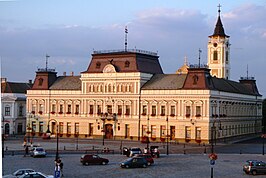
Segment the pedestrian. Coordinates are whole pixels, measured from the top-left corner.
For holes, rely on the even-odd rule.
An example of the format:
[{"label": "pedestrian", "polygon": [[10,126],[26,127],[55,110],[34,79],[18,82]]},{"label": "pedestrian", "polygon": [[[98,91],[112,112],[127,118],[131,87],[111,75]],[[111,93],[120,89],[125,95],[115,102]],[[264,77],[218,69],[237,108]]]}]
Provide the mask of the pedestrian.
[{"label": "pedestrian", "polygon": [[59,165],[61,173],[61,176],[64,177],[63,172],[63,163],[59,158]]},{"label": "pedestrian", "polygon": [[28,145],[26,145],[25,150],[24,158],[25,157],[27,157],[25,156],[29,154],[29,150]]}]

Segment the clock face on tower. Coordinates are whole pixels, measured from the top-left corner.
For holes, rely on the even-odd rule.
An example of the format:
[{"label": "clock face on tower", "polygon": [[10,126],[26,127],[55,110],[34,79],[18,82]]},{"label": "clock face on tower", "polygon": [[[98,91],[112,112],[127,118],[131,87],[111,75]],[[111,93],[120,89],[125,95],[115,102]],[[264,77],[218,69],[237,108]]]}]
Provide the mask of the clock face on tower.
[{"label": "clock face on tower", "polygon": [[217,47],[218,45],[215,41],[213,44],[214,47]]},{"label": "clock face on tower", "polygon": [[111,73],[116,72],[115,68],[112,64],[108,64],[104,67],[103,72],[104,73]]}]

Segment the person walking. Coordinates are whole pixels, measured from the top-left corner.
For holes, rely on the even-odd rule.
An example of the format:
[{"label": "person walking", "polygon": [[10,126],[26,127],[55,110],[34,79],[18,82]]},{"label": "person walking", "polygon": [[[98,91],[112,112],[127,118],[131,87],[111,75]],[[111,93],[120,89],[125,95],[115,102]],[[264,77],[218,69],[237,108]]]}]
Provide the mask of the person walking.
[{"label": "person walking", "polygon": [[25,150],[24,157],[25,157],[29,154],[29,150],[28,145],[25,146]]}]

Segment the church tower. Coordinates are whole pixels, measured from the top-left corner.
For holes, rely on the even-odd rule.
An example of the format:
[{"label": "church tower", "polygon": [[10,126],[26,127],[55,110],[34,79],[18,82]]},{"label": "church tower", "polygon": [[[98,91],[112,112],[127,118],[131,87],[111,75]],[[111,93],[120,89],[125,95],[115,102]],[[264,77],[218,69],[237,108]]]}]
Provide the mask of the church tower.
[{"label": "church tower", "polygon": [[210,70],[211,68],[211,74],[212,76],[216,76],[218,78],[230,79],[230,49],[229,36],[225,34],[223,26],[221,21],[220,14],[221,10],[220,9],[221,6],[219,4],[218,9],[218,17],[215,29],[213,35],[209,36],[208,45],[208,65]]}]

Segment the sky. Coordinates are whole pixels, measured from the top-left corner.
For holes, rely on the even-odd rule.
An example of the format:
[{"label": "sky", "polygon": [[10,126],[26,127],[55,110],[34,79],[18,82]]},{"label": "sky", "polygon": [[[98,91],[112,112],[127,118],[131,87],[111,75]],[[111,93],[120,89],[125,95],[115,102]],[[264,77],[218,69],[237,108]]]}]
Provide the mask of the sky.
[{"label": "sky", "polygon": [[72,72],[77,75],[86,70],[89,64],[94,50],[107,50],[124,49],[125,25],[128,30],[127,38],[128,44],[128,49],[141,49],[158,53],[163,72],[167,74],[173,73],[184,64],[184,58],[187,57],[189,64],[198,64],[199,49],[202,49],[201,62],[207,64],[207,50],[208,36],[213,34],[218,14],[218,5],[221,4],[221,18],[226,34],[230,36],[231,50],[230,58],[231,62],[231,80],[237,81],[242,77],[255,77],[260,94],[265,98],[266,94],[265,68],[266,48],[266,0],[206,0],[202,1],[194,0],[147,0],[143,1],[137,0],[62,0],[0,0],[0,44],[1,76],[12,82],[26,82],[35,78],[35,73],[38,68],[45,68],[47,55],[51,56],[48,59],[48,67],[56,69],[58,75],[68,74]]}]

